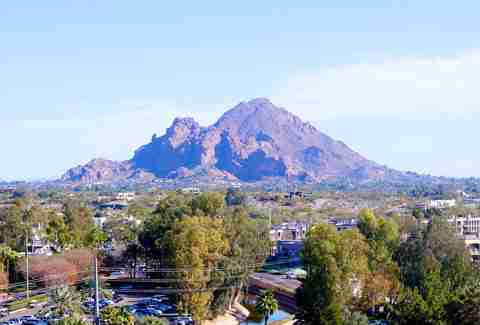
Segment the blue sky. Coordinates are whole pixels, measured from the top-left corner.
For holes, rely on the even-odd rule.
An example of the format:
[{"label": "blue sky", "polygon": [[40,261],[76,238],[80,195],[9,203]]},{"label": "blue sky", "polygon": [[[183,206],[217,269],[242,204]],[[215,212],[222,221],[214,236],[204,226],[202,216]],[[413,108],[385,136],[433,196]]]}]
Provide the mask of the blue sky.
[{"label": "blue sky", "polygon": [[480,80],[480,25],[478,18],[480,3],[473,1],[303,1],[299,4],[291,1],[170,1],[13,1],[0,3],[0,135],[3,149],[0,161],[0,179],[56,178],[68,168],[99,156],[112,159],[128,159],[139,145],[146,143],[153,133],[162,134],[175,116],[192,116],[205,125],[213,122],[226,110],[240,101],[258,97],[266,97],[318,126],[321,130],[345,142],[367,157],[395,168],[451,176],[480,176],[480,155],[475,142],[480,114],[480,96],[476,93]]}]

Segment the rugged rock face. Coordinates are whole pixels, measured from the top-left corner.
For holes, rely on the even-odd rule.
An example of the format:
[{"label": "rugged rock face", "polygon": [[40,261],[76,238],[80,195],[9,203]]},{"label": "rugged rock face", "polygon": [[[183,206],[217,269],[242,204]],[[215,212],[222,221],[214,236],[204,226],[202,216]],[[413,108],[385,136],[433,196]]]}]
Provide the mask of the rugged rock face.
[{"label": "rugged rock face", "polygon": [[127,178],[131,176],[133,172],[129,162],[119,162],[103,159],[94,159],[85,165],[75,167],[69,170],[62,176],[61,180],[64,181],[80,182],[85,183],[92,183],[100,181],[112,181],[124,178]]},{"label": "rugged rock face", "polygon": [[191,118],[177,118],[162,137],[153,136],[150,143],[139,148],[129,162],[115,162],[104,160],[95,160],[84,166],[79,166],[67,172],[62,179],[72,181],[105,181],[133,177],[141,172],[158,177],[190,177],[200,171],[209,175],[245,181],[255,181],[272,177],[284,177],[294,180],[320,180],[338,177],[349,177],[357,179],[381,178],[385,172],[385,168],[363,157],[349,148],[343,143],[335,140],[320,132],[311,124],[302,122],[298,117],[281,108],[276,107],[268,99],[261,98],[246,102],[242,102],[227,112],[213,125],[207,128],[203,128]]}]

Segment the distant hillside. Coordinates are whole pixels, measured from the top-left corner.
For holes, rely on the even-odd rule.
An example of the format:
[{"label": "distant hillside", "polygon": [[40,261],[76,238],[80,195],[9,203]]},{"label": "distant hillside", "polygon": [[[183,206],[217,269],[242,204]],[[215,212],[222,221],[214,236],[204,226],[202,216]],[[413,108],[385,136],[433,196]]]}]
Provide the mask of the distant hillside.
[{"label": "distant hillside", "polygon": [[259,98],[246,102],[242,102],[228,111],[212,126],[202,127],[193,118],[177,118],[162,137],[153,136],[150,142],[136,150],[132,159],[124,162],[118,162],[102,159],[96,159],[83,166],[78,166],[67,171],[61,180],[65,182],[108,182],[128,179],[142,181],[158,178],[171,178],[194,177],[198,174],[204,176],[249,182],[279,178],[289,181],[302,181],[317,182],[341,178],[358,182],[388,179],[405,180],[419,175],[395,171],[369,160],[351,149],[344,143],[333,139],[284,109],[275,106],[267,99]]}]

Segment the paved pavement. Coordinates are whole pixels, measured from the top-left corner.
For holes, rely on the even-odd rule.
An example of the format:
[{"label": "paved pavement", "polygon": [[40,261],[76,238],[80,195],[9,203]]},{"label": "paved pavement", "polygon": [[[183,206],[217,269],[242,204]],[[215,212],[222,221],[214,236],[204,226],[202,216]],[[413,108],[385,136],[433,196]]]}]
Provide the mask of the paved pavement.
[{"label": "paved pavement", "polygon": [[288,277],[284,275],[278,275],[266,273],[256,273],[251,276],[251,283],[260,287],[271,288],[283,288],[287,289],[292,292],[295,292],[296,289],[301,286],[301,282],[299,280],[286,278]]}]

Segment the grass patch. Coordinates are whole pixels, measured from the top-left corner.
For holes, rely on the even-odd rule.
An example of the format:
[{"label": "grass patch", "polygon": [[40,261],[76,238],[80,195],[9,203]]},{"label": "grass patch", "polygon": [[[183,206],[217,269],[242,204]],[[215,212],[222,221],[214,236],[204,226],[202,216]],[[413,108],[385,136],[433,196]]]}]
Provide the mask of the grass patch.
[{"label": "grass patch", "polygon": [[10,312],[25,308],[27,308],[32,302],[39,303],[47,302],[48,300],[48,296],[46,295],[39,295],[37,296],[32,297],[29,299],[24,299],[15,301],[7,304],[6,306],[9,310]]}]

